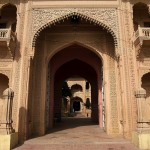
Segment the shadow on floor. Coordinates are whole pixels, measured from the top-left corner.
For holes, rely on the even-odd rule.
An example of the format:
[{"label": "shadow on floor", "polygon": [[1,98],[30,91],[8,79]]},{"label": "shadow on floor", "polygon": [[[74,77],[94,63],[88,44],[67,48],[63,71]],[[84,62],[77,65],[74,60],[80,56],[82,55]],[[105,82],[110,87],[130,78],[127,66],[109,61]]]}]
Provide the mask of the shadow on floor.
[{"label": "shadow on floor", "polygon": [[86,118],[70,117],[65,117],[59,122],[55,122],[54,127],[55,128],[51,129],[46,133],[50,134],[48,133],[53,133],[59,131],[68,129],[75,128],[83,126],[86,126],[99,125],[97,124],[93,122],[92,122],[91,118]]}]

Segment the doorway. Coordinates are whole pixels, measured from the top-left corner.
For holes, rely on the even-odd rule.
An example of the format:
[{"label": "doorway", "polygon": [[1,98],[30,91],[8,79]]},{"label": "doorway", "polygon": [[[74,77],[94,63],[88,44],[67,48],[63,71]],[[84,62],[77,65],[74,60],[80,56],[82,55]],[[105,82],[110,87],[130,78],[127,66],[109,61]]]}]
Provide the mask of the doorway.
[{"label": "doorway", "polygon": [[[52,121],[56,118],[59,120],[63,119],[62,118],[62,104],[62,88],[63,82],[69,78],[74,76],[79,77],[86,79],[85,86],[84,90],[89,90],[89,82],[91,86],[91,107],[87,105],[88,109],[91,109],[91,120],[97,124],[102,124],[102,111],[101,113],[102,108],[99,108],[98,103],[100,103],[102,97],[101,93],[102,89],[102,82],[101,73],[102,63],[99,57],[94,53],[90,50],[84,47],[77,44],[73,44],[63,49],[54,55],[51,60],[49,65],[50,67],[51,80],[50,89],[51,89],[50,94],[50,100],[49,104],[54,106],[50,109],[49,118],[50,118],[49,123],[54,122]],[[73,105],[73,110],[76,111],[80,111],[81,107],[81,105],[80,101],[74,100]],[[52,127],[55,125],[53,124],[50,126]],[[90,59],[92,61],[87,61]],[[88,89],[87,86],[87,82],[88,84]],[[76,87],[79,85],[75,85]],[[83,91],[86,92],[88,91]],[[85,101],[87,100],[86,98]],[[89,98],[88,101],[89,103]],[[86,101],[85,104],[86,106]]]},{"label": "doorway", "polygon": [[[30,95],[29,97],[31,105],[30,106],[29,116],[33,116],[29,118],[32,126],[32,132],[36,134],[45,134],[46,131],[54,127],[55,116],[61,119],[62,117],[61,112],[62,108],[61,104],[62,100],[62,85],[64,81],[71,77],[78,76],[82,77],[87,81],[86,90],[89,90],[89,82],[91,86],[91,120],[97,123],[102,128],[105,119],[101,119],[106,115],[102,115],[102,110],[105,114],[105,109],[101,108],[105,106],[105,100],[102,100],[102,94],[103,64],[105,69],[105,80],[108,81],[104,83],[106,86],[105,93],[107,93],[105,99],[107,99],[107,107],[109,107],[107,110],[110,115],[106,116],[107,120],[108,120],[107,124],[109,124],[114,120],[118,119],[116,114],[117,110],[116,82],[115,77],[115,53],[114,40],[111,34],[104,29],[98,25],[91,24],[83,18],[84,19],[79,19],[79,22],[74,24],[71,20],[72,17],[59,22],[54,26],[48,27],[41,31],[39,36],[36,41],[34,58],[31,66]],[[113,121],[112,125],[106,127],[117,129],[117,121]],[[107,130],[110,132],[113,130]],[[111,107],[113,103],[113,107]]]}]

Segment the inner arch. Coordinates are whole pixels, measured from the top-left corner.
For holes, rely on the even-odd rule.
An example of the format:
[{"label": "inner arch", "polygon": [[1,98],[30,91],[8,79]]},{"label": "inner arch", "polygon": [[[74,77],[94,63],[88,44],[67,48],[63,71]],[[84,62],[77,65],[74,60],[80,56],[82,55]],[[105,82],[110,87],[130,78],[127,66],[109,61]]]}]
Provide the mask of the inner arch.
[{"label": "inner arch", "polygon": [[[60,90],[64,81],[69,78],[73,76],[78,76],[85,79],[90,83],[91,87],[91,110],[92,108],[91,119],[95,122],[101,124],[102,124],[102,113],[100,109],[99,108],[98,104],[101,99],[102,78],[101,77],[102,61],[95,53],[88,49],[82,46],[77,44],[74,44],[67,47],[66,47],[54,55],[51,59],[49,63],[50,68],[49,68],[51,76],[51,80],[50,89],[52,89],[50,95],[50,101],[50,105],[54,105],[53,109],[50,110],[50,116],[60,116],[59,118],[61,118],[61,102],[60,103],[61,97],[61,90]],[[52,121],[53,120],[50,120],[50,125]],[[54,102],[51,101],[52,100],[54,100]],[[53,126],[52,124],[51,127]]]},{"label": "inner arch", "polygon": [[75,76],[79,76],[87,80],[91,83],[92,90],[91,94],[92,100],[91,106],[92,110],[91,119],[94,120],[92,121],[97,123],[99,122],[98,101],[98,79],[96,71],[89,65],[86,63],[78,59],[75,59],[68,62],[63,65],[56,71],[54,83],[54,91],[57,91],[55,92],[54,93],[54,116],[57,116],[57,118],[59,113],[61,116],[61,101],[58,100],[61,100],[61,90],[60,90],[62,86],[63,81],[70,77]]},{"label": "inner arch", "polygon": [[[72,44],[74,45],[71,45],[63,49],[57,53],[51,58],[50,62],[51,66],[55,66],[53,67],[52,68],[54,73],[55,73],[57,69],[63,65],[68,62],[76,59],[81,60],[83,61],[81,62],[85,62],[89,65],[94,67],[93,68],[97,71],[99,70],[99,65],[102,65],[102,60],[93,52],[85,47],[82,46],[77,44]],[[89,61],[90,60],[92,61]]]}]

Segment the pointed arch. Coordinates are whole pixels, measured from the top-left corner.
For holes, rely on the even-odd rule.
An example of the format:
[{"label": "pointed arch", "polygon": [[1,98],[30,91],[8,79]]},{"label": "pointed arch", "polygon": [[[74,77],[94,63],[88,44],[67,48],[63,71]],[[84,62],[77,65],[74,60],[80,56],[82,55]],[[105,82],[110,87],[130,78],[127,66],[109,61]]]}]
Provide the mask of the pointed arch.
[{"label": "pointed arch", "polygon": [[0,10],[8,6],[12,6],[17,8],[15,4],[11,3],[7,3],[3,4],[0,8]]},{"label": "pointed arch", "polygon": [[137,0],[130,2],[132,3],[132,7],[134,10],[135,7],[139,5],[143,5],[147,10],[150,15],[150,1],[148,0]]},{"label": "pointed arch", "polygon": [[77,96],[76,96],[72,98],[71,97],[71,101],[76,101],[83,102],[83,99],[81,97]]},{"label": "pointed arch", "polygon": [[134,3],[133,8],[137,6],[144,7],[148,10],[149,10],[149,7],[147,3],[141,2],[136,2],[138,3]]},{"label": "pointed arch", "polygon": [[79,84],[74,84],[71,86],[71,90],[76,92],[80,91],[81,93],[83,91],[83,87]]},{"label": "pointed arch", "polygon": [[16,31],[17,17],[17,9],[16,5],[15,5],[11,3],[7,3],[3,5],[0,9],[0,15],[2,19],[3,22],[4,20],[4,25],[5,23],[7,28],[11,27],[12,31],[15,32]]},{"label": "pointed arch", "polygon": [[32,46],[33,50],[35,48],[35,44],[38,37],[41,32],[48,27],[50,27],[61,21],[69,18],[73,16],[76,16],[81,18],[82,19],[88,20],[89,22],[99,26],[106,30],[107,30],[107,32],[111,34],[114,40],[115,47],[119,46],[118,45],[117,37],[113,30],[106,24],[102,22],[88,16],[84,14],[82,14],[78,12],[73,12],[71,13],[70,13],[55,19],[47,23],[46,23],[36,31],[37,32],[33,35]]},{"label": "pointed arch", "polygon": [[94,55],[97,55],[101,61],[103,65],[104,63],[104,62],[103,58],[100,53],[99,53],[97,49],[96,49],[90,45],[88,45],[84,43],[78,41],[74,41],[63,45],[59,45],[61,46],[56,49],[54,49],[54,51],[48,55],[47,60],[47,62],[49,62],[53,56],[59,52],[63,49],[64,49],[73,45],[77,45],[87,49],[94,53],[96,54]]}]

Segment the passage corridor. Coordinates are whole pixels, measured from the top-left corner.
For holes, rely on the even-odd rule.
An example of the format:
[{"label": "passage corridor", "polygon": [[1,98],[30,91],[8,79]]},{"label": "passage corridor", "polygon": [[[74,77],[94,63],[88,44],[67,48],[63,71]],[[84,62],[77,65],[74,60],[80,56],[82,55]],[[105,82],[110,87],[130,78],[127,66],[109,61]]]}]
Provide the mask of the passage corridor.
[{"label": "passage corridor", "polygon": [[74,117],[64,118],[63,118],[61,122],[57,123],[55,123],[55,128],[54,128],[47,134],[41,137],[33,138],[29,140],[26,141],[23,145],[16,148],[14,150],[65,150],[140,150],[137,148],[130,142],[126,140],[121,137],[117,137],[109,136],[101,129],[100,129],[98,125],[93,124],[90,119],[79,113]]}]

